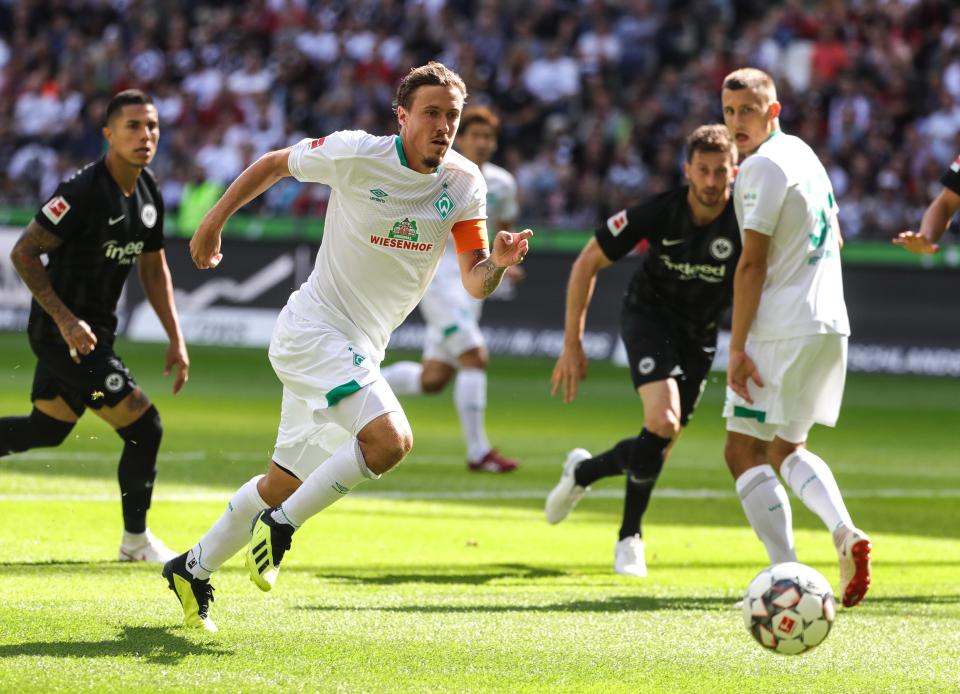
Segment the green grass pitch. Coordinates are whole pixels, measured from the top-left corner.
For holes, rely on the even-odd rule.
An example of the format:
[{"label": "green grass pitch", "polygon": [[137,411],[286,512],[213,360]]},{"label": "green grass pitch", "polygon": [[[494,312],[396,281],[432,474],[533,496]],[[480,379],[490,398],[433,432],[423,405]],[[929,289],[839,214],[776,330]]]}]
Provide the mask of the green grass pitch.
[{"label": "green grass pitch", "polygon": [[[641,411],[625,370],[595,363],[576,403],[567,407],[548,397],[549,361],[500,359],[491,364],[488,427],[495,444],[524,462],[519,472],[503,477],[467,474],[451,394],[404,401],[416,435],[413,453],[400,467],[319,515],[298,533],[273,593],[260,593],[247,578],[238,556],[215,575],[217,636],[183,630],[180,609],[155,567],[114,563],[121,529],[115,469],[121,442],[101,420],[86,415],[65,446],[0,459],[0,691],[290,691],[851,692],[960,691],[960,469],[957,452],[960,386],[956,380],[853,376],[837,430],[814,429],[810,445],[832,465],[854,518],[875,540],[874,587],[862,607],[840,612],[830,637],[813,652],[792,658],[766,652],[753,642],[731,604],[765,563],[765,551],[746,523],[722,460],[721,381],[713,377],[696,418],[678,443],[656,490],[645,524],[649,578],[633,581],[612,572],[622,481],[601,481],[564,524],[553,527],[543,521],[542,502],[571,446],[600,451],[641,428]],[[217,518],[233,489],[265,468],[275,434],[280,388],[262,351],[193,347],[192,379],[175,399],[161,374],[163,347],[122,343],[119,350],[161,412],[166,430],[150,526],[171,546],[185,550]],[[0,415],[25,414],[34,361],[23,336],[3,334],[0,338]],[[799,557],[837,583],[835,551],[819,520],[793,499]]]}]

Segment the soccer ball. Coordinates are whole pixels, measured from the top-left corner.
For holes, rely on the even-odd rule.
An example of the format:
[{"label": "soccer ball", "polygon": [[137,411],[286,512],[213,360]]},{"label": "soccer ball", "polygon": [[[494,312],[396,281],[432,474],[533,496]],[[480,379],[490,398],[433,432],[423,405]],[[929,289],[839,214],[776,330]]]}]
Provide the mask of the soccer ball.
[{"label": "soccer ball", "polygon": [[836,609],[830,584],[820,573],[808,566],[794,562],[786,562],[769,567],[760,572],[749,584],[743,602],[743,616],[746,627],[757,641],[766,648],[783,654],[794,655],[808,651],[823,641],[829,633],[835,617]]}]

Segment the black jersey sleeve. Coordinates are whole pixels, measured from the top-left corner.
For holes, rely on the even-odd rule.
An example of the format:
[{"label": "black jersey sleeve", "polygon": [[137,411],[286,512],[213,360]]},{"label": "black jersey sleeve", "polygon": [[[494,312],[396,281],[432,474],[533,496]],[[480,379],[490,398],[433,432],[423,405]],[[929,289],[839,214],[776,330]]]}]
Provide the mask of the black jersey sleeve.
[{"label": "black jersey sleeve", "polygon": [[35,215],[34,220],[45,229],[62,239],[68,238],[82,233],[86,225],[86,213],[87,203],[90,193],[83,184],[87,177],[77,176],[60,183],[56,190]]},{"label": "black jersey sleeve", "polygon": [[148,186],[154,199],[157,212],[157,220],[144,244],[144,252],[153,252],[158,251],[164,248],[164,235],[165,205],[160,191],[153,173],[150,169],[145,169],[143,173],[147,178]]},{"label": "black jersey sleeve", "polygon": [[960,194],[960,156],[958,156],[949,169],[944,174],[941,178],[941,182],[945,187],[958,194]]},{"label": "black jersey sleeve", "polygon": [[628,254],[642,239],[650,240],[657,234],[655,220],[663,205],[663,195],[658,195],[642,203],[618,212],[609,218],[606,223],[596,230],[595,237],[601,249],[609,260],[616,261]]}]

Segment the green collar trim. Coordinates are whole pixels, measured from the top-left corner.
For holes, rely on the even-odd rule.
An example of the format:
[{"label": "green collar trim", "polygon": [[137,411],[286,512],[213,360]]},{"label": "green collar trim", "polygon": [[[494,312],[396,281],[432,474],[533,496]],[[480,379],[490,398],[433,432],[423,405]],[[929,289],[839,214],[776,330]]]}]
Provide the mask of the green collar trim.
[{"label": "green collar trim", "polygon": [[395,144],[398,156],[401,164],[406,168],[410,168],[403,149],[402,142],[400,136],[395,136]]}]

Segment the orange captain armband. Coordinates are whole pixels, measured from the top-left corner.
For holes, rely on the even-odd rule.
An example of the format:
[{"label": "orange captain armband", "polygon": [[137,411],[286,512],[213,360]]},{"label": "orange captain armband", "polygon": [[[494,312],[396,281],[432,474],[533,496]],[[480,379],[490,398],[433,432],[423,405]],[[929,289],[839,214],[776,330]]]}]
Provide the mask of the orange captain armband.
[{"label": "orange captain armband", "polygon": [[474,250],[487,249],[489,244],[487,236],[486,223],[486,219],[475,219],[457,222],[452,228],[451,232],[453,236],[457,254]]}]

